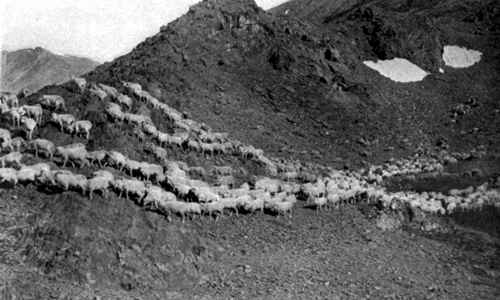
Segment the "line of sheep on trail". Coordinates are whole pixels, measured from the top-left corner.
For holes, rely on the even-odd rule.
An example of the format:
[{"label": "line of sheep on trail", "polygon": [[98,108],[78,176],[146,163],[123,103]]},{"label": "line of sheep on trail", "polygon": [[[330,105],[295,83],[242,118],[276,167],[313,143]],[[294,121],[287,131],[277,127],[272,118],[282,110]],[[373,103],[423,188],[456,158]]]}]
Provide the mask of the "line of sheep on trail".
[{"label": "line of sheep on trail", "polygon": [[[133,106],[133,99],[114,88],[103,84],[88,84],[84,78],[75,78],[71,81],[79,93],[91,93],[103,101],[110,98],[105,110],[111,119],[131,123],[158,142],[159,146],[153,144],[148,146],[148,152],[154,155],[160,164],[134,160],[117,151],[97,150],[89,152],[81,142],[58,147],[50,140],[39,138],[31,140],[31,134],[27,134],[27,141],[19,137],[12,138],[10,130],[0,128],[1,150],[10,152],[1,157],[0,182],[7,182],[15,185],[19,183],[31,183],[47,188],[77,191],[92,198],[94,193],[99,193],[105,197],[112,191],[125,198],[168,215],[173,214],[180,215],[183,221],[188,216],[207,214],[217,218],[227,211],[231,213],[265,211],[278,215],[291,215],[298,200],[304,200],[307,205],[318,210],[336,208],[343,204],[364,201],[381,204],[385,207],[396,209],[406,205],[428,212],[441,214],[454,212],[458,209],[472,209],[486,205],[500,205],[499,189],[485,184],[475,189],[453,190],[446,195],[440,193],[388,192],[380,185],[381,179],[402,174],[414,174],[424,172],[441,172],[443,167],[439,161],[431,159],[402,160],[360,171],[341,171],[331,170],[326,177],[305,172],[300,164],[294,164],[268,159],[261,150],[229,139],[227,134],[212,132],[207,126],[185,118],[182,114],[157,100],[135,83],[123,83],[132,96],[141,100],[164,112],[171,121],[181,130],[173,134],[164,133],[157,129],[150,117],[129,112]],[[225,185],[211,186],[206,182],[189,177],[191,169],[185,163],[168,160],[167,151],[163,148],[164,144],[175,145],[180,148],[200,151],[212,155],[217,153],[241,156],[246,159],[255,159],[264,163],[272,176],[277,178],[261,177],[252,185],[245,183],[235,189]],[[93,124],[85,120],[79,121],[72,115],[54,111],[65,111],[65,100],[57,95],[44,95],[39,98],[39,104],[31,106],[21,105],[11,97],[2,97],[0,104],[10,110],[15,109],[21,113],[19,121],[23,125],[22,119],[26,115],[38,125],[42,120],[44,106],[52,111],[50,121],[56,123],[63,132],[82,134],[88,139]],[[97,167],[90,177],[60,169],[52,170],[48,164],[23,165],[23,152],[31,152],[37,157],[43,156],[65,167],[69,164],[74,168]],[[231,174],[231,168],[213,169],[217,175]],[[116,177],[107,167],[123,172],[122,176]]]}]

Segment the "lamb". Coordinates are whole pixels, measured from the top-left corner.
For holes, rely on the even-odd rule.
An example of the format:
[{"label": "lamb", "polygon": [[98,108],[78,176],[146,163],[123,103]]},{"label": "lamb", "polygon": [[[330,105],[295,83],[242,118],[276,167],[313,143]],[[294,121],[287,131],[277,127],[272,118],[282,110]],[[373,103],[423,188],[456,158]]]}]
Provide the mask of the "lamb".
[{"label": "lamb", "polygon": [[92,174],[92,178],[87,180],[87,189],[89,194],[89,198],[92,199],[92,195],[94,191],[100,191],[103,195],[105,198],[107,195],[107,191],[114,179],[114,177],[112,173],[108,171],[102,170],[98,170],[100,171],[97,171]]},{"label": "lamb", "polygon": [[58,95],[42,95],[39,99],[39,103],[44,107],[57,110],[58,109],[62,110],[66,110],[65,99]]},{"label": "lamb", "polygon": [[17,171],[15,169],[11,168],[0,168],[0,182],[4,183],[5,182],[15,185],[18,183]]},{"label": "lamb", "polygon": [[31,147],[33,147],[35,151],[35,155],[37,158],[41,149],[50,159],[53,159],[53,156],[55,152],[56,148],[53,142],[50,141],[45,139],[36,139],[30,142]]},{"label": "lamb", "polygon": [[70,188],[79,190],[83,195],[88,185],[86,177],[80,174],[74,174],[70,171],[66,170],[59,170],[54,173],[54,177],[56,184],[60,185],[67,192]]},{"label": "lamb", "polygon": [[103,150],[95,150],[97,151],[88,152],[86,157],[90,163],[96,164],[101,168],[102,168],[106,165],[107,151]]},{"label": "lamb", "polygon": [[2,165],[2,168],[5,168],[6,165],[10,165],[21,166],[21,161],[23,157],[23,155],[19,152],[12,152],[10,153],[5,155],[1,157],[0,156],[0,161]]},{"label": "lamb", "polygon": [[127,164],[127,162],[128,158],[121,153],[116,151],[111,151],[107,153],[107,159],[111,165],[118,169],[119,169],[120,173]]},{"label": "lamb", "polygon": [[51,116],[51,121],[59,125],[60,131],[63,131],[64,128],[71,130],[73,123],[76,122],[76,118],[73,115],[69,114],[62,114],[52,113]]},{"label": "lamb", "polygon": [[108,103],[105,109],[106,112],[112,119],[122,121],[124,120],[125,116],[121,109],[121,108],[118,104],[112,103]]},{"label": "lamb", "polygon": [[90,135],[90,131],[92,128],[92,124],[90,121],[84,120],[80,120],[75,122],[69,127],[71,132],[77,135],[82,133],[85,134],[85,138],[88,140]]},{"label": "lamb", "polygon": [[27,116],[32,118],[38,123],[40,123],[42,119],[43,114],[43,110],[41,105],[39,104],[35,104],[37,105],[25,105],[21,106],[24,110],[25,111]]},{"label": "lamb", "polygon": [[131,108],[132,110],[133,104],[133,100],[128,96],[123,94],[119,94],[116,100],[119,104],[123,106],[124,106],[129,112]]},{"label": "lamb", "polygon": [[64,147],[60,146],[56,148],[56,153],[60,154],[63,158],[63,168],[69,160],[73,166],[76,167],[74,161],[79,161],[79,167],[86,166],[90,166],[89,162],[86,158],[88,154],[84,144],[79,143],[68,145]]},{"label": "lamb", "polygon": [[32,136],[37,124],[35,120],[23,116],[21,119],[21,124],[23,125],[23,129],[25,130],[28,140],[32,140]]}]

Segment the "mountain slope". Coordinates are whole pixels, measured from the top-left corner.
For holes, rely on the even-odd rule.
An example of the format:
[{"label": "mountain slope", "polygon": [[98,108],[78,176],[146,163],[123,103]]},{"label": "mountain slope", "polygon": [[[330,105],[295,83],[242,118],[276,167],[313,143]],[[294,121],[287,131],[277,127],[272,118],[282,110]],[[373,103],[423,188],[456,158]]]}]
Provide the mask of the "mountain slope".
[{"label": "mountain slope", "polygon": [[88,72],[98,65],[99,63],[86,58],[66,55],[58,55],[40,47],[32,49],[24,49],[13,51],[2,51],[1,82],[1,91],[7,91],[16,92],[23,88],[27,88],[32,91],[37,90],[46,85],[60,83],[68,80],[73,76],[77,76]]},{"label": "mountain slope", "polygon": [[[431,149],[439,138],[445,138],[454,147],[469,148],[477,144],[497,144],[491,125],[499,122],[492,112],[499,106],[495,99],[499,91],[494,82],[498,76],[497,35],[487,18],[474,24],[465,24],[453,40],[435,40],[445,29],[431,30],[430,35],[424,34],[429,27],[422,26],[434,19],[444,24],[446,20],[458,18],[459,5],[454,2],[450,12],[436,4],[414,15],[380,1],[365,1],[370,9],[357,2],[349,2],[348,9],[342,5],[342,10],[317,7],[316,11],[334,12],[312,22],[308,18],[307,2],[298,2],[304,10],[304,19],[290,13],[266,13],[249,0],[233,1],[204,1],[190,9],[186,15],[162,28],[160,32],[137,46],[132,52],[98,68],[87,76],[94,80],[115,83],[121,80],[137,81],[163,100],[220,130],[230,132],[234,137],[263,148],[273,154],[342,165],[346,162],[360,164],[363,160],[378,161],[395,156],[407,155],[418,149]],[[484,59],[480,64],[465,70],[450,70],[445,74],[433,73],[421,83],[398,85],[380,76],[362,64],[363,60],[398,55],[411,58],[432,70],[442,65],[440,54],[442,44],[462,42],[460,33],[476,27],[484,33],[467,42],[477,46],[484,51]],[[485,103],[461,124],[449,124],[448,115],[453,108],[473,97]],[[485,133],[480,137],[459,134],[476,126]],[[396,34],[376,35],[377,28],[389,26]],[[470,11],[486,11],[490,4],[484,2]],[[407,42],[404,34],[412,34],[414,29],[419,31]],[[422,21],[418,14],[431,16]],[[424,50],[411,50],[422,45]],[[381,37],[370,41],[371,36]]]}]

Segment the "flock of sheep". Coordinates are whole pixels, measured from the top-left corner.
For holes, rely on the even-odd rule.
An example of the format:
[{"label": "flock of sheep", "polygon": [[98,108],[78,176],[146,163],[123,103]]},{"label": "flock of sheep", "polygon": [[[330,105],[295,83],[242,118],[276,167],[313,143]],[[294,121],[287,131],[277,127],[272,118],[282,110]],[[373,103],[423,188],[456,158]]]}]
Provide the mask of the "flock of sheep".
[{"label": "flock of sheep", "polygon": [[[0,182],[34,184],[47,189],[79,192],[92,198],[94,192],[106,196],[111,192],[166,214],[181,215],[183,222],[186,217],[205,214],[218,217],[228,211],[232,213],[265,211],[280,215],[290,215],[298,200],[305,200],[307,205],[319,209],[360,201],[377,202],[394,209],[406,205],[435,213],[450,213],[459,208],[477,207],[488,204],[499,204],[499,190],[484,185],[474,190],[452,191],[447,195],[436,193],[388,192],[380,185],[384,179],[391,176],[424,172],[439,172],[444,168],[439,161],[426,159],[404,160],[359,171],[339,171],[330,169],[326,177],[305,172],[300,166],[273,160],[264,155],[263,151],[229,138],[227,134],[214,132],[207,126],[187,118],[181,113],[155,98],[136,83],[124,82],[123,86],[127,94],[123,94],[113,87],[102,84],[88,83],[84,78],[75,78],[69,83],[80,93],[88,92],[105,103],[105,112],[112,122],[127,122],[156,142],[147,150],[154,155],[158,163],[136,161],[117,151],[107,150],[87,151],[85,144],[55,145],[52,141],[42,138],[32,139],[35,128],[40,126],[46,109],[50,117],[49,121],[57,125],[61,132],[80,136],[88,140],[94,124],[87,120],[77,120],[73,115],[66,113],[65,99],[58,95],[41,95],[35,105],[20,105],[18,97],[11,95],[2,95],[0,106],[2,115],[8,115],[12,120],[12,128],[22,127],[26,137],[12,137],[11,130],[0,128],[0,150],[9,152],[1,157]],[[186,164],[169,160],[165,145],[208,155],[233,155],[253,160],[264,166],[270,177],[261,177],[252,184],[245,183],[238,187],[225,185],[213,186],[201,180],[191,178]],[[135,100],[141,101],[161,112],[176,127],[173,134],[160,131],[149,116],[131,113]],[[74,168],[91,167],[99,168],[89,177],[62,169],[53,169],[50,164],[43,162],[27,166],[21,161],[27,155],[48,159],[65,167],[69,164]]]}]

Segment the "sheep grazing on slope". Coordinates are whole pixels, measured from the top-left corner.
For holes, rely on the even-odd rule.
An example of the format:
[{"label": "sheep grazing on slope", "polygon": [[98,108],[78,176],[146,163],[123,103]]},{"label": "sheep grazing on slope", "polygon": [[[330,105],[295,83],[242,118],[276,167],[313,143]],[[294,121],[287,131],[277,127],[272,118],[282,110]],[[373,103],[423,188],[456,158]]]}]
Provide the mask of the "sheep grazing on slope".
[{"label": "sheep grazing on slope", "polygon": [[146,193],[146,187],[144,182],[138,180],[132,179],[115,179],[112,183],[112,185],[119,193],[120,198],[124,193],[127,200],[129,200],[131,195],[136,197],[136,199],[140,204]]},{"label": "sheep grazing on slope", "polygon": [[97,151],[88,152],[87,154],[87,158],[91,164],[96,164],[101,168],[102,168],[106,165],[107,151],[103,150],[95,150]]},{"label": "sheep grazing on slope", "polygon": [[0,168],[0,182],[2,183],[6,182],[10,184],[16,185],[18,182],[17,172],[15,169],[11,168]]},{"label": "sheep grazing on slope", "polygon": [[88,140],[90,136],[90,131],[92,128],[92,124],[90,121],[84,120],[78,120],[80,121],[76,121],[69,127],[71,132],[76,135],[83,134],[84,134],[86,139]]},{"label": "sheep grazing on slope", "polygon": [[50,171],[50,166],[44,163],[39,163],[41,164],[29,165],[23,165],[17,173],[18,180],[19,182],[30,183],[35,182],[36,178],[43,172],[46,171]]},{"label": "sheep grazing on slope", "polygon": [[125,117],[125,116],[119,105],[114,103],[108,103],[106,106],[105,110],[108,115],[114,120],[123,121]]},{"label": "sheep grazing on slope", "polygon": [[125,107],[127,111],[130,111],[132,109],[133,105],[133,100],[128,96],[123,94],[119,94],[116,99],[117,102],[121,105]]},{"label": "sheep grazing on slope", "polygon": [[172,201],[176,201],[177,199],[175,195],[173,193],[166,191],[162,188],[158,186],[149,183],[146,185],[147,189],[146,196],[143,200],[142,204],[145,206],[152,206],[157,209],[164,207],[166,202]]},{"label": "sheep grazing on slope", "polygon": [[273,179],[266,177],[265,177],[256,181],[255,185],[255,189],[266,191],[272,193],[276,193],[280,191],[281,187],[281,181],[277,179]]},{"label": "sheep grazing on slope", "polygon": [[142,125],[142,129],[144,132],[145,133],[152,136],[156,136],[158,133],[158,129],[153,124],[147,123],[143,123]]},{"label": "sheep grazing on slope", "polygon": [[42,120],[43,112],[42,106],[39,104],[35,104],[37,105],[24,105],[20,107],[23,108],[26,113],[27,116],[33,118],[36,122],[40,124]]},{"label": "sheep grazing on slope", "polygon": [[1,157],[0,156],[0,161],[3,169],[6,165],[8,165],[13,166],[11,165],[17,166],[15,167],[21,166],[21,161],[23,157],[23,155],[19,152],[12,152],[10,153],[5,155]]},{"label": "sheep grazing on slope", "polygon": [[24,131],[26,132],[27,138],[29,140],[33,139],[32,138],[32,136],[37,124],[35,120],[23,116],[21,119],[21,123]]},{"label": "sheep grazing on slope", "polygon": [[141,126],[145,123],[149,123],[152,124],[152,121],[150,117],[142,115],[129,113],[124,113],[124,117],[125,121],[129,123],[134,125]]},{"label": "sheep grazing on slope", "polygon": [[87,183],[87,178],[80,174],[74,174],[70,171],[64,170],[59,170],[54,173],[54,179],[57,185],[61,186],[66,192],[70,189],[79,190],[84,195],[88,184]]},{"label": "sheep grazing on slope", "polygon": [[69,83],[70,83],[73,91],[76,92],[81,93],[85,91],[88,86],[86,79],[79,77],[75,77],[71,79]]},{"label": "sheep grazing on slope", "polygon": [[92,199],[93,192],[96,191],[100,191],[105,198],[106,198],[108,189],[111,185],[114,179],[114,177],[112,173],[108,171],[102,170],[100,170],[93,173],[91,178],[87,180],[87,189],[89,194],[89,198]]},{"label": "sheep grazing on slope", "polygon": [[79,143],[68,145],[64,147],[60,146],[56,148],[56,153],[62,156],[63,160],[63,167],[65,167],[68,160],[76,168],[75,161],[79,161],[79,167],[86,166],[91,166],[86,158],[88,154],[84,144]]},{"label": "sheep grazing on slope", "polygon": [[165,176],[164,174],[163,167],[159,165],[142,162],[140,166],[140,171],[147,181],[151,180],[154,178],[155,182],[157,183],[161,182],[165,180]]},{"label": "sheep grazing on slope", "polygon": [[117,169],[121,172],[126,167],[128,159],[126,156],[121,153],[117,151],[109,151],[107,154],[107,159],[106,159],[109,164]]},{"label": "sheep grazing on slope", "polygon": [[39,103],[44,107],[51,109],[60,110],[66,110],[65,99],[58,95],[42,95],[39,99]]},{"label": "sheep grazing on slope", "polygon": [[20,125],[21,119],[26,113],[22,107],[14,107],[16,108],[12,108],[9,110],[7,112],[12,120],[12,126],[19,127]]},{"label": "sheep grazing on slope", "polygon": [[98,86],[97,85],[92,83],[89,88],[88,91],[91,95],[95,96],[101,101],[103,101],[108,95],[107,93]]},{"label": "sheep grazing on slope", "polygon": [[109,96],[114,99],[116,99],[119,95],[119,93],[116,88],[100,83],[99,82],[98,87],[103,91]]},{"label": "sheep grazing on slope", "polygon": [[76,118],[73,115],[69,114],[62,114],[52,113],[51,116],[51,122],[52,122],[56,123],[59,127],[60,131],[64,131],[64,129],[66,129],[71,130],[73,123],[76,122]]},{"label": "sheep grazing on slope", "polygon": [[42,151],[51,159],[52,159],[55,152],[56,148],[53,142],[50,141],[45,139],[35,139],[30,142],[30,146],[35,149],[35,156],[39,156],[40,151]]},{"label": "sheep grazing on slope", "polygon": [[11,143],[13,151],[18,151],[20,152],[26,145],[26,141],[21,137],[17,137],[13,139],[12,139]]}]

